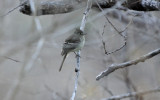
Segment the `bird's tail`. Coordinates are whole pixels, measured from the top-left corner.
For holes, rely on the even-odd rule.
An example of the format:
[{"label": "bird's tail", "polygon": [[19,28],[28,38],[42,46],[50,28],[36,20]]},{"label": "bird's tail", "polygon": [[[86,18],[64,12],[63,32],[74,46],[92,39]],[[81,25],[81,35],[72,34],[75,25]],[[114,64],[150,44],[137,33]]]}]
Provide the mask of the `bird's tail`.
[{"label": "bird's tail", "polygon": [[59,69],[59,73],[61,70],[63,65],[66,58],[67,54],[65,54],[60,67]]}]

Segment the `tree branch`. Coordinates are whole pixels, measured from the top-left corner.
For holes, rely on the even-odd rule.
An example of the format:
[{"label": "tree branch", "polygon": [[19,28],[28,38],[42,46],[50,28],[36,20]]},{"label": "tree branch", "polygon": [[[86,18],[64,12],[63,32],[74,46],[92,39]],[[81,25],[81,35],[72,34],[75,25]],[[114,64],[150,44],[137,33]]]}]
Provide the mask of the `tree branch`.
[{"label": "tree branch", "polygon": [[160,2],[157,0],[127,0],[127,8],[140,11],[147,11],[160,10]]},{"label": "tree branch", "polygon": [[80,71],[80,50],[79,50],[76,55],[78,56],[76,56],[77,60],[77,63],[75,71],[76,72],[75,85],[74,90],[72,94],[72,96],[70,100],[74,100],[75,98],[75,97],[77,90],[78,86],[78,82]]},{"label": "tree branch", "polygon": [[122,63],[118,64],[113,64],[104,71],[99,74],[96,78],[96,80],[99,80],[105,76],[107,76],[111,73],[118,69],[128,67],[132,65],[135,65],[140,62],[144,62],[144,61],[153,57],[159,54],[160,52],[160,48],[159,48],[151,52],[149,52],[149,53],[138,58],[137,59]]},{"label": "tree branch", "polygon": [[[57,14],[68,13],[79,9],[85,6],[85,0],[80,0],[82,1],[78,2],[75,0],[75,1],[71,3],[70,1],[66,0],[67,1],[63,0],[65,1],[49,1],[39,2],[37,5],[37,10],[36,14],[37,16],[44,15]],[[28,0],[26,1],[28,2],[24,4],[26,5],[21,6],[19,10],[24,14],[28,15],[32,15],[32,13],[29,2],[28,1]]]},{"label": "tree branch", "polygon": [[104,100],[118,100],[130,97],[132,97],[140,95],[145,95],[150,93],[159,92],[160,92],[160,87],[159,87],[145,91],[137,92],[128,93],[115,96],[113,96],[109,98],[103,99]]},{"label": "tree branch", "polygon": [[[77,57],[77,63],[75,71],[76,72],[75,85],[74,90],[72,94],[72,96],[70,100],[74,100],[75,99],[76,91],[77,93],[78,82],[80,71],[80,49],[77,53],[76,59]],[[84,14],[82,20],[81,24],[80,29],[81,30],[83,34],[85,34],[84,31],[85,26],[89,12],[91,8],[92,4],[92,0],[88,0],[86,9],[84,13],[82,14]]]},{"label": "tree branch", "polygon": [[[37,10],[36,14],[37,16],[44,15],[57,14],[68,13],[76,10],[81,9],[81,8],[86,6],[87,2],[86,0],[65,0],[61,1],[47,1],[39,2],[37,6]],[[151,11],[160,10],[160,2],[155,0],[139,0],[137,3],[137,0],[128,0],[122,4],[125,7],[133,10],[142,11]],[[28,15],[32,15],[32,11],[30,7],[29,1],[27,0],[26,0],[25,4],[21,4],[20,11],[21,12],[24,14]],[[101,6],[103,8],[110,8],[115,4],[116,4],[118,0],[113,0],[109,1],[105,0],[98,0],[98,2]],[[98,7],[96,3],[94,1],[93,6],[94,7]]]},{"label": "tree branch", "polygon": [[35,17],[37,9],[36,4],[37,3],[33,1],[35,0],[29,0],[29,4],[31,5],[31,9],[33,13],[34,11],[33,16],[34,19],[37,32],[38,34],[39,32],[40,37],[41,37],[38,42],[37,45],[35,52],[34,52],[29,61],[25,67],[25,71],[27,72],[31,70],[33,66],[33,65],[38,57],[42,48],[44,44],[45,39],[44,38],[42,32],[42,27],[40,21],[37,17]]}]

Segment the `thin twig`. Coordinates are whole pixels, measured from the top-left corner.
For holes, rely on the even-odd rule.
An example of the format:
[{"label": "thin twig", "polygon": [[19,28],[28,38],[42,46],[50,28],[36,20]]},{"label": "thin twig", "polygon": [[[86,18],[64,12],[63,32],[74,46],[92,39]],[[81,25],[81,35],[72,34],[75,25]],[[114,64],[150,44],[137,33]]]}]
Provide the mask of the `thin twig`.
[{"label": "thin twig", "polygon": [[[130,93],[132,92],[132,88],[134,92],[137,92],[137,88],[136,87],[131,80],[129,76],[129,68],[125,68],[125,69],[122,74],[123,74],[125,84],[127,88],[127,92]],[[130,100],[140,100],[138,99],[143,97],[139,95],[135,96],[134,98],[130,98]]]},{"label": "thin twig", "polygon": [[0,15],[0,17],[2,17],[6,16],[18,8],[26,4],[27,2],[27,0],[17,6],[13,8],[6,13],[2,15]]},{"label": "thin twig", "polygon": [[156,87],[158,88],[154,88],[149,90],[139,92],[135,92],[123,94],[115,96],[113,96],[109,98],[103,99],[104,100],[118,100],[130,97],[132,97],[140,95],[144,95],[157,92],[160,92],[160,87]]},{"label": "thin twig", "polygon": [[[25,77],[26,72],[30,71],[30,70],[32,67],[39,54],[41,49],[42,49],[44,42],[44,41],[43,37],[42,37],[41,37],[38,43],[37,46],[36,50],[31,57],[28,63],[22,67],[19,75],[17,80],[13,85],[13,86],[6,95],[3,100],[12,100],[10,99],[15,100],[15,96],[17,92],[18,92],[20,88],[20,84]],[[42,30],[41,25],[39,19],[34,18],[36,25],[36,26],[38,33],[40,33],[41,36],[42,36],[42,32],[41,34]],[[35,5],[33,5],[33,8],[35,8]],[[32,2],[34,1],[30,0],[31,1],[30,4],[31,2],[34,3]]]},{"label": "thin twig", "polygon": [[108,84],[108,80],[106,84],[103,88],[105,89],[103,90],[105,90],[112,96],[114,96],[114,94],[110,88],[109,90]]},{"label": "thin twig", "polygon": [[11,60],[15,62],[21,62],[21,61],[14,59],[6,56],[2,56],[5,58]]},{"label": "thin twig", "polygon": [[[124,44],[119,48],[111,52],[107,52],[105,43],[103,39],[104,29],[106,26],[105,24],[103,29],[102,36],[102,42],[105,53],[106,54],[108,55],[118,51],[125,47],[127,43],[127,36],[125,36],[124,40]],[[127,25],[120,33],[125,32],[129,26],[133,21],[134,16],[133,16],[129,23]]]},{"label": "thin twig", "polygon": [[38,56],[39,55],[44,43],[44,40],[45,39],[41,38],[38,43],[35,51],[31,57],[25,68],[25,71],[28,72],[31,70],[34,63]]},{"label": "thin twig", "polygon": [[118,64],[113,64],[110,66],[104,71],[99,74],[96,78],[96,80],[99,80],[105,76],[107,76],[111,73],[118,69],[128,67],[132,65],[135,65],[140,62],[144,62],[144,61],[153,57],[159,54],[160,52],[160,48],[157,49],[146,54],[138,58],[137,59],[122,63]]},{"label": "thin twig", "polygon": [[[105,54],[107,54],[108,55],[118,51],[125,47],[127,43],[127,36],[122,34],[122,33],[126,31],[128,27],[131,23],[132,22],[131,20],[127,26],[126,26],[124,30],[120,31],[117,29],[109,19],[105,13],[104,15],[106,19],[110,24],[116,31],[122,38],[123,36],[124,42],[124,44],[119,48],[111,52],[107,52],[105,45],[105,43],[103,40],[102,43],[104,48]],[[104,12],[104,11],[100,5],[99,4],[97,0],[95,0],[97,4],[97,5],[102,12]],[[103,33],[104,35],[104,30]],[[104,28],[105,28],[105,27],[104,26]]]},{"label": "thin twig", "polygon": [[[106,15],[105,13],[104,15],[106,19],[110,24],[116,31],[119,35],[125,38],[125,37],[122,33],[122,32],[117,29],[109,19]],[[104,12],[104,11],[100,5],[97,0],[95,0],[97,4],[97,5],[102,12]]]},{"label": "thin twig", "polygon": [[101,36],[102,40],[102,44],[106,55],[108,53],[106,49],[106,44],[103,38],[104,32],[106,26],[106,22],[103,28],[102,37]]},{"label": "thin twig", "polygon": [[[130,90],[129,92],[131,93],[131,87],[134,91],[135,92],[137,92],[137,88],[133,83],[130,77],[129,76],[129,68],[126,68],[125,71],[124,76],[127,87],[130,88],[129,90]],[[143,96],[141,95],[136,95],[135,98],[137,100],[143,100]]]}]

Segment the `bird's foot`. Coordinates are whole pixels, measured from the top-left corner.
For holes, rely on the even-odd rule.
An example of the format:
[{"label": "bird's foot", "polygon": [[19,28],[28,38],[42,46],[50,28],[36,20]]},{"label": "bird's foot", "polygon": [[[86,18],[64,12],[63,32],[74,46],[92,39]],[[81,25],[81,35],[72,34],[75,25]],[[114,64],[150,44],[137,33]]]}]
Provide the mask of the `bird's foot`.
[{"label": "bird's foot", "polygon": [[79,55],[74,56],[77,57],[75,58],[80,57],[81,59],[81,56]]},{"label": "bird's foot", "polygon": [[80,57],[80,58],[82,57],[74,52],[76,56],[75,57],[75,58]]}]

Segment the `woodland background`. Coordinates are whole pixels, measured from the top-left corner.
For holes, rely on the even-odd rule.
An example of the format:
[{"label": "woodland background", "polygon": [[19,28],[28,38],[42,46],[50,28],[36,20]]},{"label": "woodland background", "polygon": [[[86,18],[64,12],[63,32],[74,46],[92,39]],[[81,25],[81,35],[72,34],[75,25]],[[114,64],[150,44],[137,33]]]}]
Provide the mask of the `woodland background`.
[{"label": "woodland background", "polygon": [[[83,8],[69,13],[63,14],[47,15],[38,17],[42,26],[42,32],[45,39],[39,54],[32,67],[29,71],[25,72],[23,71],[32,58],[36,50],[38,41],[39,41],[38,33],[35,26],[34,17],[22,14],[18,9],[6,16],[0,18],[0,89],[0,100],[69,100],[73,92],[74,84],[75,72],[74,72],[76,61],[74,53],[71,53],[65,62],[61,72],[58,71],[62,58],[60,54],[61,52],[62,45],[66,37],[73,33],[75,28],[81,23],[82,18],[85,7]],[[141,56],[160,47],[160,15],[159,11],[148,11],[142,16],[137,16],[132,19],[138,20],[130,24],[126,31],[127,37],[127,44],[125,47],[118,51],[109,55],[105,55],[102,40],[102,36],[104,25],[106,24],[103,37],[106,44],[106,48],[108,52],[113,51],[120,47],[124,44],[123,38],[119,36],[112,26],[108,23],[103,15],[101,15],[92,20],[86,25],[85,32],[87,33],[86,38],[86,43],[81,53],[81,65],[78,89],[76,96],[76,100],[99,100],[110,97],[112,95],[118,95],[136,91],[143,91],[158,87],[160,87],[160,56],[158,55],[148,60],[126,68],[117,70],[108,76],[103,78],[99,81],[96,81],[96,76],[107,67],[115,63],[122,63],[126,61],[132,60]],[[18,5],[19,5],[19,1],[13,0],[0,0],[0,14],[2,15]],[[160,100],[160,92],[156,92],[145,95],[128,98],[122,100]],[[124,23],[121,18],[116,18],[109,14],[108,18],[119,30],[123,30],[129,22]],[[88,18],[88,21],[97,15],[102,11],[95,8],[90,11]],[[119,13],[125,14],[125,10]],[[13,61],[12,59],[16,60],[18,61]]]}]

